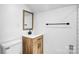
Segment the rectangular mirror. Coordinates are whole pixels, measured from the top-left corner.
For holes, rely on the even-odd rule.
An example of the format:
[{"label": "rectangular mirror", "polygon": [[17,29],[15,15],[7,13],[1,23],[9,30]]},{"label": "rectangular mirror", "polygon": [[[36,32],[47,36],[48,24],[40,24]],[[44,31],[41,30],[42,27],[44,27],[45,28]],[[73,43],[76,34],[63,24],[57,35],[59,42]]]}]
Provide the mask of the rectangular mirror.
[{"label": "rectangular mirror", "polygon": [[33,13],[25,10],[23,10],[23,30],[33,30]]}]

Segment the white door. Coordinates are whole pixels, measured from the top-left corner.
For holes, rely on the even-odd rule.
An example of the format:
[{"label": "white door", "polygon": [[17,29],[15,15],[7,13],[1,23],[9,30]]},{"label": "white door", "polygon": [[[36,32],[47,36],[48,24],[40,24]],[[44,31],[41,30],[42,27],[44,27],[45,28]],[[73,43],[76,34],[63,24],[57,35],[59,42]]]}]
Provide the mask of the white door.
[{"label": "white door", "polygon": [[[44,21],[47,23],[67,23],[67,22],[71,24],[69,25],[49,25],[45,26],[44,30],[45,28],[44,44],[45,48],[44,46],[44,52],[47,53],[53,53],[62,54],[66,54],[67,52],[67,54],[71,52],[72,53],[76,53],[76,39],[77,41],[76,36],[77,38],[76,34],[77,36],[76,30],[77,24],[76,26],[77,16],[77,12],[76,8],[77,10],[76,6],[69,6],[71,7],[67,7],[61,8],[55,11],[56,10],[47,13],[48,15],[48,21]],[[71,46],[74,46],[72,47],[71,48],[70,50],[70,45]]]}]

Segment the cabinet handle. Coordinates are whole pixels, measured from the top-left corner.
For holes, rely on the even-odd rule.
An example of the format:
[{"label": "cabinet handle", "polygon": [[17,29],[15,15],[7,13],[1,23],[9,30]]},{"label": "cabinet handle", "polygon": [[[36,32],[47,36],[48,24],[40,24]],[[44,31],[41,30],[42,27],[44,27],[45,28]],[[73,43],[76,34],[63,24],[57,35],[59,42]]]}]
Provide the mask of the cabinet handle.
[{"label": "cabinet handle", "polygon": [[8,47],[4,49],[6,49],[7,50],[11,48],[9,47]]}]

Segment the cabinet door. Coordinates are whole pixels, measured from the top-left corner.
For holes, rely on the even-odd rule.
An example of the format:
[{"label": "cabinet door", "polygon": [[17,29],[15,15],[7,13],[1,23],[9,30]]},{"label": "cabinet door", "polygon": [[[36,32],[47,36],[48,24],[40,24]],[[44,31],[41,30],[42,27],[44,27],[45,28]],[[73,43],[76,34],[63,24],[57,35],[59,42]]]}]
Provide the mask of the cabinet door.
[{"label": "cabinet door", "polygon": [[33,53],[36,54],[42,54],[43,52],[43,36],[40,36],[33,39]]},{"label": "cabinet door", "polygon": [[31,38],[23,37],[23,54],[32,54],[33,52],[32,43],[32,39]]}]

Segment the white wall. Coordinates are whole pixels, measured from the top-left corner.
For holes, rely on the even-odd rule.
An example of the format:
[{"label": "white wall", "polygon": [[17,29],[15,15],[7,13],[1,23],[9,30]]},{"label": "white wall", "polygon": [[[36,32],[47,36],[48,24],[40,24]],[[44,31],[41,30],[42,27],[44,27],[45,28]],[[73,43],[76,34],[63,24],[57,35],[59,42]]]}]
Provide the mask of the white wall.
[{"label": "white wall", "polygon": [[[72,52],[76,53],[76,16],[77,12],[76,14],[77,10],[76,12],[76,6],[73,5],[73,6],[66,7],[53,10],[49,10],[49,11],[35,14],[35,20],[34,18],[35,22],[35,27],[34,27],[36,30],[35,29],[36,33],[43,33],[44,35],[44,53],[69,53],[69,46],[70,44],[74,45],[74,51]],[[65,25],[56,26],[50,25],[52,26],[48,26],[44,25],[48,22],[49,23],[55,23],[59,22],[58,23],[64,22],[68,22],[71,24],[69,26]]]},{"label": "white wall", "polygon": [[[26,6],[28,5],[24,5],[20,4],[22,5],[18,4],[1,4],[0,7],[0,42],[4,42],[10,40],[16,40],[14,41],[21,40],[22,39],[22,35],[26,34],[25,35],[27,34],[27,31],[23,31],[22,22],[23,24],[23,9],[27,10],[28,11],[32,11]],[[15,50],[19,49],[19,47],[15,49],[14,47]],[[11,53],[11,52],[10,51],[10,53]]]},{"label": "white wall", "polygon": [[78,54],[79,52],[79,4],[78,6]]},{"label": "white wall", "polygon": [[[1,26],[0,24],[1,28],[0,26],[1,29],[0,29],[2,33],[0,36],[1,36],[0,39],[2,41],[4,41],[15,38],[16,39],[21,37],[22,35],[23,28],[22,27],[23,15],[23,11],[22,13],[23,9],[28,10],[30,9],[25,5],[10,5],[4,4],[6,5],[0,5],[0,22]],[[24,32],[23,31],[23,33],[24,33]],[[25,33],[26,35],[26,32]]]}]

